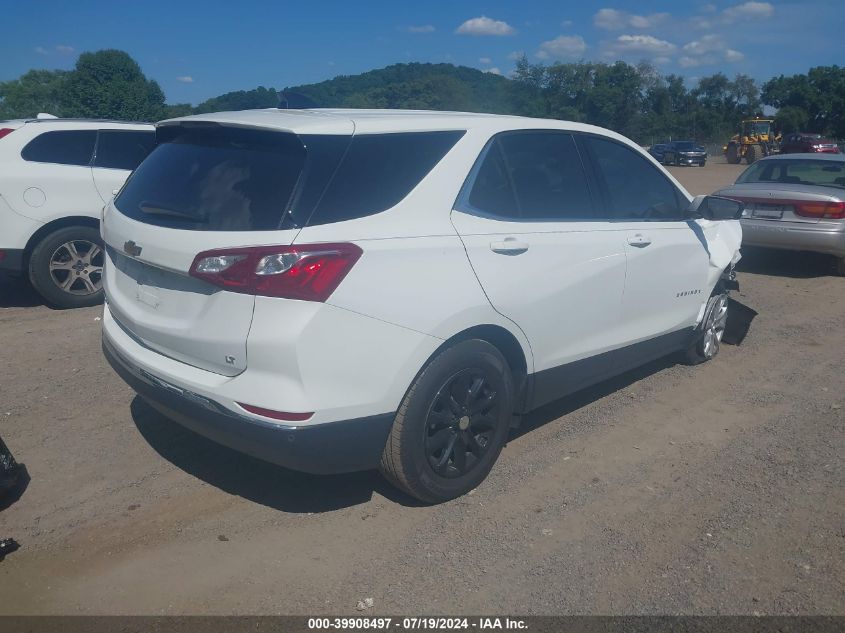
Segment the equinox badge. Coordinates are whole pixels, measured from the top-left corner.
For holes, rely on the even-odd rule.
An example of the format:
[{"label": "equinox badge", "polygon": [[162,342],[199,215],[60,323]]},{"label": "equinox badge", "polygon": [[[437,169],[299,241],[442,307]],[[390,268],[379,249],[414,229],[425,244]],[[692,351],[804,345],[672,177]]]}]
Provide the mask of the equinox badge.
[{"label": "equinox badge", "polygon": [[133,257],[138,257],[142,251],[142,247],[138,246],[134,241],[130,240],[124,243],[123,248],[124,252],[129,255]]}]

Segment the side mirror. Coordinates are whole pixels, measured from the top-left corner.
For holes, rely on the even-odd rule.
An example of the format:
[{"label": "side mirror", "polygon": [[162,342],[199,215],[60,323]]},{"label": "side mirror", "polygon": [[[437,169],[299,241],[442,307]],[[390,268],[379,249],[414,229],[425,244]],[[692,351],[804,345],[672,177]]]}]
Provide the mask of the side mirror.
[{"label": "side mirror", "polygon": [[744,208],[743,203],[732,199],[718,196],[697,196],[690,205],[687,216],[691,219],[702,218],[715,221],[722,220],[737,220],[741,218]]}]

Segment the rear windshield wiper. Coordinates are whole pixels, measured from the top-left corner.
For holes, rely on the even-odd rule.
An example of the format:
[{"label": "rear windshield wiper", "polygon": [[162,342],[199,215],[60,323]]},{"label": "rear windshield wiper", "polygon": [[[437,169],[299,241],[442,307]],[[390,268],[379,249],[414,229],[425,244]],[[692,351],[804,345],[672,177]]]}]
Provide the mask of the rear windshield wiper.
[{"label": "rear windshield wiper", "polygon": [[208,219],[180,210],[166,207],[157,203],[151,202],[141,202],[138,207],[145,213],[151,215],[156,215],[174,217],[189,220],[198,223],[207,223]]}]

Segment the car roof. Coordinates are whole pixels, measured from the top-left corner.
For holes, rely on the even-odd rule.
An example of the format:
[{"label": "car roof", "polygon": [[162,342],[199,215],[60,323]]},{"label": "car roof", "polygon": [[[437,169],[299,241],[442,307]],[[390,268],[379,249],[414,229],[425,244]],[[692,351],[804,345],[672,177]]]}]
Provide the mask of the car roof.
[{"label": "car roof", "polygon": [[798,153],[790,153],[786,154],[778,154],[762,158],[761,161],[792,160],[818,160],[838,162],[845,162],[845,154],[808,153],[804,154]]},{"label": "car roof", "polygon": [[0,120],[0,126],[15,126],[19,127],[28,124],[35,124],[48,126],[53,125],[80,123],[85,124],[129,125],[134,126],[142,125],[151,126],[155,124],[141,121],[131,121],[100,118],[64,118],[52,117],[50,118],[31,118],[7,120]]},{"label": "car roof", "polygon": [[483,129],[492,132],[516,129],[561,129],[576,131],[592,132],[614,137],[624,138],[614,132],[583,123],[495,114],[417,110],[361,109],[286,109],[270,108],[266,109],[201,114],[166,120],[156,124],[162,126],[176,125],[188,122],[214,122],[227,125],[268,128],[300,134],[365,134],[398,132]]}]

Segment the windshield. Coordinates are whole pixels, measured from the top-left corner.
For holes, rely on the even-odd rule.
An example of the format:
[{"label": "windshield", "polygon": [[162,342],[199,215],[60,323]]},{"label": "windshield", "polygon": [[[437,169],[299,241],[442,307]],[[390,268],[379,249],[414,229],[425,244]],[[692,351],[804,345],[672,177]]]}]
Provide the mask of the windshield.
[{"label": "windshield", "polygon": [[693,142],[686,141],[688,142],[677,142],[676,145],[677,149],[682,150],[693,150],[697,148]]},{"label": "windshield", "polygon": [[747,135],[769,135],[771,127],[771,122],[747,122],[746,125]]},{"label": "windshield", "polygon": [[845,161],[833,161],[798,159],[792,160],[776,160],[760,161],[753,164],[737,179],[736,184],[757,183],[778,183],[845,188]]}]

